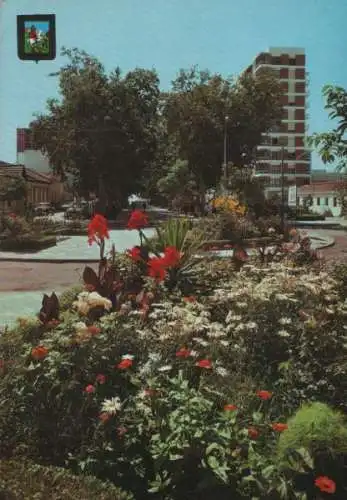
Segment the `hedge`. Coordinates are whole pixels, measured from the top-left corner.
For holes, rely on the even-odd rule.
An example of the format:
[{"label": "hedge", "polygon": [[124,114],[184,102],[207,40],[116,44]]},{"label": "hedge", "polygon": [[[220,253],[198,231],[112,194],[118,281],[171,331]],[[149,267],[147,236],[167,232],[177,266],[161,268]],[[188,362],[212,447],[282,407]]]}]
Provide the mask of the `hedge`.
[{"label": "hedge", "polygon": [[109,482],[103,482],[91,476],[81,476],[74,475],[63,468],[42,466],[26,460],[0,460],[0,500],[96,500],[133,500],[133,495],[124,492]]},{"label": "hedge", "polygon": [[55,236],[43,236],[39,237],[29,236],[27,237],[8,238],[0,241],[0,249],[4,251],[31,251],[40,250],[52,246],[56,245],[57,240]]}]

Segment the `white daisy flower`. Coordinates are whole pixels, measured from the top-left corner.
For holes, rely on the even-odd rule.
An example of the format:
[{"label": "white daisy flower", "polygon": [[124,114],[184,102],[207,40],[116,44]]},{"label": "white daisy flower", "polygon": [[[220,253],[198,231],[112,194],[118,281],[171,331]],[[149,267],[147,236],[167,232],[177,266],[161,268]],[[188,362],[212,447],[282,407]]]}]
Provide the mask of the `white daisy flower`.
[{"label": "white daisy flower", "polygon": [[160,372],[167,372],[171,370],[172,368],[172,366],[170,365],[164,365],[158,368],[159,373]]},{"label": "white daisy flower", "polygon": [[279,331],[278,330],[278,335],[282,337],[289,337],[290,335],[290,333],[283,329]]},{"label": "white daisy flower", "polygon": [[122,405],[120,400],[119,397],[114,397],[109,399],[105,399],[102,403],[101,410],[103,413],[114,414],[115,414],[121,409]]},{"label": "white daisy flower", "polygon": [[291,318],[287,317],[282,317],[281,319],[280,317],[279,323],[282,325],[287,325],[292,323],[292,322]]}]

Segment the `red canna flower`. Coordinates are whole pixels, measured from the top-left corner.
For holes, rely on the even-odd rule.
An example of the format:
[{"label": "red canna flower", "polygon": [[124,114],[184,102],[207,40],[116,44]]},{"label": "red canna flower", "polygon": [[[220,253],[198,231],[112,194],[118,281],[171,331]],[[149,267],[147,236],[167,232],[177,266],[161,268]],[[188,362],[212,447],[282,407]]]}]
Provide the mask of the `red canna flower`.
[{"label": "red canna flower", "polygon": [[141,249],[138,247],[134,247],[131,249],[126,251],[127,255],[127,256],[131,258],[134,261],[140,261],[142,260],[141,253]]},{"label": "red canna flower", "polygon": [[95,388],[94,385],[90,384],[86,386],[84,390],[86,393],[90,394],[95,392]]},{"label": "red canna flower", "polygon": [[239,408],[235,405],[231,404],[226,404],[224,407],[224,411],[235,411]]},{"label": "red canna flower", "polygon": [[96,377],[96,382],[100,384],[104,384],[106,381],[106,376],[102,374],[98,374]]},{"label": "red canna flower", "polygon": [[106,423],[111,417],[111,415],[105,412],[101,412],[103,413],[99,414],[99,419],[100,419],[102,423]]},{"label": "red canna flower", "polygon": [[94,325],[92,325],[88,327],[88,332],[92,334],[92,335],[96,335],[100,333],[101,331],[102,330],[98,327]]},{"label": "red canna flower", "polygon": [[132,366],[133,362],[133,360],[131,359],[125,358],[127,359],[123,359],[117,366],[118,369],[124,370]]},{"label": "red canna flower", "polygon": [[268,400],[271,399],[272,395],[272,393],[268,391],[264,390],[259,390],[261,391],[257,391],[257,393],[256,393],[260,399],[264,400]]},{"label": "red canna flower", "polygon": [[196,297],[194,296],[186,296],[188,297],[184,297],[183,300],[188,303],[192,303],[196,302]]},{"label": "red canna flower", "polygon": [[191,351],[185,348],[182,348],[176,352],[176,357],[184,358],[188,358],[191,354]]},{"label": "red canna flower", "polygon": [[143,228],[148,225],[148,218],[147,214],[140,210],[133,210],[131,213],[129,220],[127,225],[128,229],[136,229],[138,230]]},{"label": "red canna flower", "polygon": [[40,360],[44,359],[47,355],[48,353],[48,349],[45,347],[41,345],[38,346],[32,349],[31,354],[32,357],[36,360]]},{"label": "red canna flower", "polygon": [[271,426],[273,430],[278,432],[282,432],[288,429],[288,425],[283,423],[275,423]]},{"label": "red canna flower", "polygon": [[206,359],[205,359],[198,361],[196,364],[196,366],[201,368],[210,369],[212,368],[212,364],[210,360]]},{"label": "red canna flower", "polygon": [[165,279],[166,275],[166,263],[164,259],[160,257],[153,257],[148,260],[148,268],[149,266],[148,274],[149,276],[154,278],[158,281],[162,281]]},{"label": "red canna flower", "polygon": [[253,427],[249,427],[251,428],[248,428],[248,434],[249,438],[253,439],[257,439],[259,435],[259,431]]},{"label": "red canna flower", "polygon": [[181,253],[173,246],[165,247],[163,259],[165,261],[165,265],[168,267],[175,267],[178,263],[181,257]]},{"label": "red canna flower", "polygon": [[100,214],[96,214],[93,218],[88,225],[88,242],[90,246],[94,242],[98,243],[98,244],[106,238],[109,239],[108,223],[106,218]]},{"label": "red canna flower", "polygon": [[336,486],[335,482],[326,476],[320,476],[316,478],[315,482],[315,486],[320,489],[320,491],[327,493],[334,494],[336,490]]}]

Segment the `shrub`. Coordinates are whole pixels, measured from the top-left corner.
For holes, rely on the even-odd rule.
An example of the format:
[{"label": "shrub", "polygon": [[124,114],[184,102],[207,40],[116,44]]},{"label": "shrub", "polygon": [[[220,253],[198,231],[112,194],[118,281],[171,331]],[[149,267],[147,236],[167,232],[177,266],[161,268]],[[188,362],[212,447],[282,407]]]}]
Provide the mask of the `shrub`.
[{"label": "shrub", "polygon": [[307,449],[313,457],[318,453],[323,452],[335,455],[342,453],[347,453],[347,427],[344,416],[339,412],[330,408],[326,404],[315,402],[317,403],[307,404],[303,405],[297,412],[288,422],[288,430],[281,435],[278,444],[278,453],[281,460],[285,458],[289,450],[298,450],[302,448]]},{"label": "shrub", "polygon": [[56,236],[46,236],[24,235],[19,235],[15,237],[9,237],[4,240],[0,241],[0,248],[5,251],[36,251],[52,246],[56,245]]},{"label": "shrub", "polygon": [[63,498],[73,500],[95,500],[96,498],[102,500],[131,500],[133,496],[122,491],[109,482],[104,483],[90,476],[75,476],[65,469],[52,467],[41,466],[25,460],[0,460],[0,498],[7,500],[59,500]]},{"label": "shrub", "polygon": [[73,287],[70,287],[72,288],[66,290],[60,295],[59,300],[61,311],[67,311],[72,308],[73,303],[77,300],[78,295],[83,291],[83,286],[81,285],[77,285]]}]

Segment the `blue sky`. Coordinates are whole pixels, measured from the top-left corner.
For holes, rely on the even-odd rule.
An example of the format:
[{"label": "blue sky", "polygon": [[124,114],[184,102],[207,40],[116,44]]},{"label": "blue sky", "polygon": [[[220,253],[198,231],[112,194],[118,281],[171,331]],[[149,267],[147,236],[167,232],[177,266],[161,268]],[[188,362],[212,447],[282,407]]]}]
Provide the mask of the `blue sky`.
[{"label": "blue sky", "polygon": [[[56,14],[57,54],[62,46],[81,48],[100,58],[108,71],[119,65],[124,72],[137,67],[154,68],[158,71],[162,88],[167,88],[179,69],[197,64],[202,69],[208,68],[225,76],[237,74],[249,64],[257,53],[271,46],[297,46],[306,48],[308,69],[310,76],[310,132],[330,129],[331,123],[324,108],[324,103],[321,93],[322,86],[328,83],[347,87],[347,69],[346,58],[347,36],[345,25],[347,17],[347,0],[241,0],[36,0],[2,0],[0,11],[0,160],[14,162],[16,158],[15,128],[28,126],[34,112],[43,112],[47,98],[57,96],[57,79],[48,76],[49,72],[57,71],[64,61],[59,55],[55,61],[43,61],[38,64],[18,60],[16,45],[16,14]],[[324,168],[318,157],[313,156],[313,168]]]},{"label": "blue sky", "polygon": [[45,33],[48,31],[49,27],[49,23],[48,22],[38,21],[40,22],[34,21],[27,21],[24,23],[25,29],[31,28],[32,24],[33,25],[39,30]]}]

